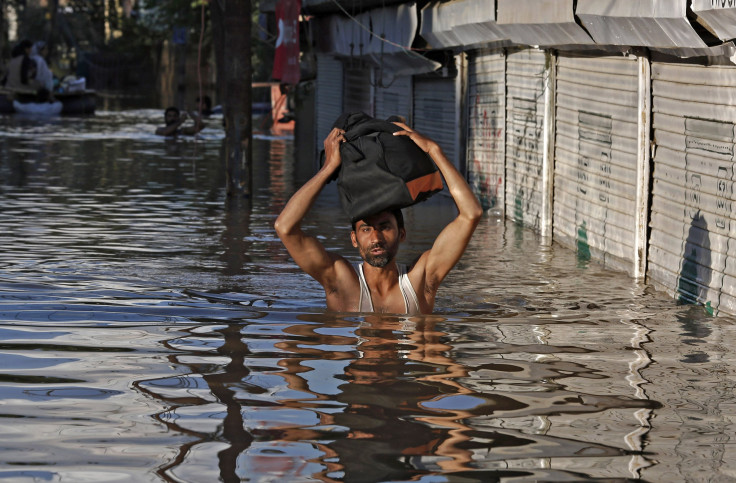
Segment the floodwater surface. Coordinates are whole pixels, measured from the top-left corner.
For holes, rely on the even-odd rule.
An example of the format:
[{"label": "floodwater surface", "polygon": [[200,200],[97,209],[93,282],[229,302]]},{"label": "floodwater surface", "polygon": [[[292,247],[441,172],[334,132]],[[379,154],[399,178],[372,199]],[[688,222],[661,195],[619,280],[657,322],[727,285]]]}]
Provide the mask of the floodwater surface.
[{"label": "floodwater surface", "polygon": [[[151,134],[163,116],[159,110],[103,111],[86,118],[62,117],[47,122],[8,115],[0,121],[0,481],[270,482],[341,481],[349,482],[604,481],[728,481],[736,478],[735,430],[736,332],[733,318],[712,318],[700,307],[683,305],[624,274],[607,269],[564,247],[546,244],[534,232],[491,217],[483,219],[463,259],[442,285],[434,316],[410,317],[326,312],[322,288],[295,267],[271,228],[277,214],[314,167],[294,164],[297,147],[289,136],[254,135],[254,197],[250,200],[225,200],[220,119],[213,119],[198,139],[162,139]],[[399,255],[404,262],[415,258],[455,214],[451,199],[441,194],[405,212],[409,236]],[[357,260],[333,184],[327,187],[303,226],[329,246]]]}]

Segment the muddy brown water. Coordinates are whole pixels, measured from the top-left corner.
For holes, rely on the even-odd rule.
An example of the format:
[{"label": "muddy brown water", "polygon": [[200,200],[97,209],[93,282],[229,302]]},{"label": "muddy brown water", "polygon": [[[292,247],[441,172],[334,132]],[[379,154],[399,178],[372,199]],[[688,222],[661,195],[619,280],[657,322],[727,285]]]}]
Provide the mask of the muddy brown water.
[{"label": "muddy brown water", "polygon": [[[294,153],[299,149],[289,137],[255,135],[254,198],[249,202],[226,202],[223,191],[222,132],[215,118],[199,139],[164,140],[151,134],[162,118],[158,110],[130,110],[42,121],[14,116],[0,117],[0,481],[262,481],[579,481],[583,480],[724,481],[734,479],[734,319],[709,317],[701,307],[679,305],[664,294],[557,245],[545,246],[535,232],[489,217],[483,219],[463,259],[444,283],[434,315],[414,318],[326,312],[321,288],[294,266],[271,227],[287,199],[311,171],[311,166],[295,166]],[[437,196],[405,213],[409,236],[399,255],[408,261],[425,248],[455,212],[449,198]],[[357,259],[332,185],[325,192],[304,224],[330,247]]]}]

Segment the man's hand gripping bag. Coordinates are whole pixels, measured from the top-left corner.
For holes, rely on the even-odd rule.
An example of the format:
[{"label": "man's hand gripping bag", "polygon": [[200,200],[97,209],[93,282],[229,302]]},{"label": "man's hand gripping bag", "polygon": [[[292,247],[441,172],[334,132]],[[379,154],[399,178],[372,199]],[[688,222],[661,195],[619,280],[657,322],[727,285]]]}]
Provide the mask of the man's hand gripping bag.
[{"label": "man's hand gripping bag", "polygon": [[345,140],[340,147],[342,163],[337,175],[338,191],[342,206],[352,223],[387,209],[405,208],[426,199],[443,188],[442,179],[438,169],[429,155],[420,148],[407,136],[394,136],[393,133],[403,129],[391,122],[375,119],[363,113],[345,113],[336,120],[334,127],[345,130]]}]

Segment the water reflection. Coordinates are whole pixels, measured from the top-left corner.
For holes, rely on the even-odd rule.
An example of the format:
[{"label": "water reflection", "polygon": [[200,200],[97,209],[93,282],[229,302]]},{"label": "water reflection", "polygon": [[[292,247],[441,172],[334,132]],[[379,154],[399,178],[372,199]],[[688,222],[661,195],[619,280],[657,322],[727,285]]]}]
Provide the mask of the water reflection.
[{"label": "water reflection", "polygon": [[[482,221],[465,255],[438,293],[437,316],[403,318],[325,312],[323,289],[295,266],[272,231],[273,219],[313,167],[293,163],[295,146],[287,139],[259,136],[254,140],[254,197],[250,200],[225,200],[220,131],[215,122],[199,139],[164,140],[153,135],[160,111],[110,112],[46,124],[0,117],[0,268],[0,478],[16,481],[314,481],[562,481],[643,479],[649,481],[727,479],[736,471],[731,455],[734,319],[708,317],[701,307],[681,305],[623,274],[608,271],[573,251],[547,244],[531,231],[493,218]],[[406,212],[410,240],[400,251],[402,261],[416,257],[455,213],[450,199],[438,196]],[[329,186],[304,223],[307,230],[319,229],[327,246],[355,258],[333,186]]]},{"label": "water reflection", "polygon": [[[185,336],[166,342],[167,348],[180,353],[168,360],[186,369],[186,375],[137,382],[138,389],[160,400],[168,409],[157,416],[170,428],[193,438],[180,448],[178,457],[159,469],[161,475],[176,481],[177,475],[196,474],[200,461],[190,455],[215,455],[223,481],[268,474],[288,482],[316,477],[324,481],[409,481],[430,474],[455,474],[481,481],[491,476],[559,477],[564,471],[548,472],[533,462],[557,459],[593,459],[609,468],[617,457],[624,468],[636,457],[639,468],[647,465],[641,437],[649,430],[648,413],[661,406],[635,391],[634,396],[606,395],[564,384],[566,380],[603,380],[608,376],[584,364],[561,360],[565,354],[588,356],[595,351],[574,345],[524,344],[502,342],[509,337],[491,330],[481,337],[476,322],[449,321],[442,317],[393,317],[271,313],[242,324],[197,327]],[[610,411],[629,416],[593,431],[600,439],[578,434],[576,438],[557,430],[575,422],[579,415]],[[634,388],[646,382],[637,371],[641,366],[626,376]],[[527,337],[537,338],[545,329],[526,326]],[[611,431],[622,435],[619,444],[612,444]],[[519,468],[509,472],[505,469],[514,460]],[[558,331],[547,329],[546,338]]]}]

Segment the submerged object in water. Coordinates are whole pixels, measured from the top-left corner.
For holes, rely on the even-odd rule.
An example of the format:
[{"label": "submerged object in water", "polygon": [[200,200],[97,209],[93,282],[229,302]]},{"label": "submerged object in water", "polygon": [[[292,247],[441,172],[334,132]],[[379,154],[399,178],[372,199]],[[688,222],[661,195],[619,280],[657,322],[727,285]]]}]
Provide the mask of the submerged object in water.
[{"label": "submerged object in water", "polygon": [[41,116],[54,116],[58,115],[62,112],[63,106],[62,101],[46,102],[30,102],[24,103],[14,100],[13,103],[13,107],[16,113],[28,115]]},{"label": "submerged object in water", "polygon": [[[70,92],[53,92],[54,101],[60,101],[63,107],[61,111],[62,115],[70,114],[71,115],[94,114],[96,107],[96,91],[87,89]],[[11,114],[16,112],[13,102],[19,100],[22,104],[37,102],[37,96],[35,92],[20,92],[9,90],[4,88],[0,88],[0,114]]]}]

